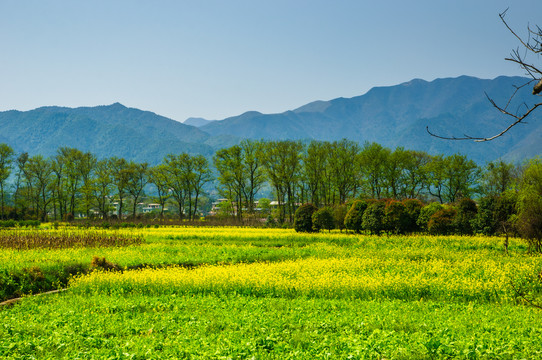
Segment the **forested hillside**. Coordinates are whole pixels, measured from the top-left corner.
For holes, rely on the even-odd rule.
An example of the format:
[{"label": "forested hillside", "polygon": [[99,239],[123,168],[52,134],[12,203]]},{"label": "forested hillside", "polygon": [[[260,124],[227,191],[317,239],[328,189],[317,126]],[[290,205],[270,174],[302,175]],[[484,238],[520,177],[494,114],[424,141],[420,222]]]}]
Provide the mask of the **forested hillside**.
[{"label": "forested hillside", "polygon": [[[395,86],[374,88],[362,96],[314,102],[280,114],[265,114],[255,111],[218,121],[209,121],[199,118],[189,118],[184,124],[150,112],[126,107],[118,103],[107,106],[74,108],[46,107],[24,112],[18,111],[0,112],[0,142],[8,144],[18,152],[48,156],[53,155],[58,147],[67,146],[90,152],[101,158],[113,156],[155,164],[160,162],[165,155],[185,152],[193,155],[200,154],[210,159],[216,150],[239,143],[243,139],[336,141],[344,138],[355,141],[362,145],[366,142],[376,142],[390,148],[401,146],[409,149],[447,155],[461,153],[482,164],[500,158],[515,162],[534,157],[542,152],[540,137],[542,130],[542,116],[536,112],[531,115],[527,124],[516,127],[505,136],[489,143],[459,142],[442,140],[429,135],[426,130],[427,125],[435,133],[446,136],[461,136],[466,133],[472,136],[490,136],[502,130],[508,123],[509,119],[497,111],[486,98],[486,93],[499,104],[506,104],[516,85],[522,83],[525,79],[514,77],[500,77],[490,81],[464,76],[457,78],[430,81],[416,80]],[[532,102],[534,98],[525,87],[518,92],[509,107],[512,112]]]},{"label": "forested hillside", "polygon": [[193,154],[213,155],[213,149],[203,143],[209,138],[208,134],[195,128],[158,115],[154,113],[126,107],[118,103],[107,106],[87,107],[78,108],[44,107],[25,112],[15,111],[0,112],[0,141],[8,144],[18,152],[27,152],[32,155],[49,156],[55,154],[59,147],[74,147],[84,151],[88,151],[100,158],[116,156],[138,161],[159,162],[166,154],[186,152]]}]

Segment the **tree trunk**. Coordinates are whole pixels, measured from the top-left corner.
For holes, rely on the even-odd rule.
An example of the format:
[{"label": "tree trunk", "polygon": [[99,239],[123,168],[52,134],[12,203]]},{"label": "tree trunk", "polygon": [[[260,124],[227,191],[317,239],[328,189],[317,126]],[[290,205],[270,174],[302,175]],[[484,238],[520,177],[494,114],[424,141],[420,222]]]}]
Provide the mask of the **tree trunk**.
[{"label": "tree trunk", "polygon": [[4,210],[4,190],[3,183],[0,183],[0,187],[1,205],[1,218],[4,219],[5,219]]}]

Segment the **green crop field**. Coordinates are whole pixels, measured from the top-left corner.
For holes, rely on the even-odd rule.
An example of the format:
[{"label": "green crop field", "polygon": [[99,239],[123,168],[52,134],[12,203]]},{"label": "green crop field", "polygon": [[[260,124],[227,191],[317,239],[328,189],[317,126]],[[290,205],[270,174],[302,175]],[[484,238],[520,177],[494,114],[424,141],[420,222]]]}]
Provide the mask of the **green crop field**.
[{"label": "green crop field", "polygon": [[[338,233],[299,234],[291,230],[236,228],[204,228],[170,227],[103,232],[88,243],[71,243],[61,248],[43,245],[18,249],[5,247],[0,250],[0,281],[2,299],[59,288],[67,288],[60,293],[26,297],[13,305],[0,307],[0,358],[13,359],[412,359],[542,359],[542,311],[525,301],[541,299],[542,288],[538,276],[542,268],[541,257],[529,253],[521,239],[511,239],[508,254],[504,253],[501,238],[481,237],[373,236]],[[34,237],[54,230],[32,230]],[[84,234],[86,230],[69,230]]]}]

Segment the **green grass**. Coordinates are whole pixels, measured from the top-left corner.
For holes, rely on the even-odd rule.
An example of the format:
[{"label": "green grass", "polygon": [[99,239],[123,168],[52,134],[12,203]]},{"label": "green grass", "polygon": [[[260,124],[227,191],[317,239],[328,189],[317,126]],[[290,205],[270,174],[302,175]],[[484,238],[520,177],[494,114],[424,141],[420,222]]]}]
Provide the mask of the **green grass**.
[{"label": "green grass", "polygon": [[[66,284],[56,283],[53,275],[71,268],[76,272],[88,271],[93,256],[103,257],[125,269],[147,266],[161,270],[126,270],[122,273],[96,273],[71,282],[75,285],[64,293],[27,298],[12,307],[0,308],[0,358],[13,359],[424,359],[542,359],[542,311],[524,304],[510,286],[511,282],[529,291],[529,297],[539,297],[542,290],[537,276],[542,266],[542,258],[528,253],[522,240],[512,238],[509,255],[503,253],[502,238],[399,236],[384,237],[332,234],[297,234],[291,230],[174,228],[136,230],[146,237],[142,244],[123,247],[18,250],[0,249],[0,291],[8,291],[12,280],[19,276],[19,292],[37,292],[41,288],[65,286],[72,275],[65,273]],[[168,265],[203,265],[195,270],[168,271]]]},{"label": "green grass", "polygon": [[61,359],[170,359],[174,358],[205,359],[423,359],[445,358],[470,359],[484,358],[493,359],[540,358],[542,354],[542,330],[539,324],[540,312],[532,308],[511,305],[463,304],[441,302],[365,301],[340,299],[272,298],[257,298],[246,296],[171,296],[163,297],[143,296],[113,297],[102,295],[85,297],[65,293],[46,297],[27,299],[20,306],[0,312],[0,357],[8,359],[50,358]]}]

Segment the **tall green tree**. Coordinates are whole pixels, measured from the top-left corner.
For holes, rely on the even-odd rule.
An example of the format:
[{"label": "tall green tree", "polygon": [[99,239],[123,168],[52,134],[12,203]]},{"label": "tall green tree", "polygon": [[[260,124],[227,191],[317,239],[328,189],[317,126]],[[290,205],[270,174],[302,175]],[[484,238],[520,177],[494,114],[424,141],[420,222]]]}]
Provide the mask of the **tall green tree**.
[{"label": "tall green tree", "polygon": [[345,203],[349,197],[355,197],[359,188],[360,176],[357,160],[360,153],[360,147],[356,142],[344,139],[343,140],[333,142],[330,147],[331,149],[331,161],[329,163],[334,187],[337,191],[339,204]]},{"label": "tall green tree", "polygon": [[82,202],[84,212],[87,218],[90,216],[90,211],[94,203],[93,202],[94,199],[93,194],[93,184],[94,173],[96,169],[97,163],[97,159],[95,155],[89,152],[85,152],[82,157],[79,165],[79,169],[82,181],[82,184],[80,188],[80,191]]},{"label": "tall green tree", "polygon": [[65,188],[66,201],[65,206],[64,213],[69,213],[75,216],[76,209],[78,205],[78,201],[80,200],[80,188],[82,184],[81,163],[84,155],[83,152],[75,148],[62,147],[57,150],[56,163],[62,163],[64,168],[63,173],[65,178],[62,186]]},{"label": "tall green tree", "polygon": [[405,187],[406,179],[405,169],[410,156],[410,154],[401,147],[399,147],[392,152],[390,152],[384,164],[384,176],[386,184],[386,192],[387,196],[396,199],[401,198],[401,190]]},{"label": "tall green tree", "polygon": [[311,203],[317,206],[326,205],[330,204],[328,196],[332,185],[326,183],[327,176],[325,175],[329,172],[330,150],[330,144],[327,142],[322,142],[314,140],[309,143],[309,144],[302,158],[302,180],[308,191],[308,197]]},{"label": "tall green tree", "polygon": [[282,224],[286,218],[286,212],[289,216],[289,221],[293,223],[295,210],[296,191],[300,177],[301,163],[301,158],[303,150],[303,145],[298,141],[293,141],[285,140],[283,141],[269,141],[262,147],[261,154],[267,176],[275,192],[277,199],[280,212],[279,215],[279,220]]},{"label": "tall green tree", "polygon": [[401,197],[407,199],[415,199],[423,196],[428,187],[428,165],[432,159],[426,152],[407,150],[407,156],[404,163],[404,180],[401,191]]},{"label": "tall green tree", "polygon": [[115,194],[118,200],[118,219],[123,219],[123,213],[124,203],[128,194],[127,190],[132,176],[132,172],[129,166],[129,162],[123,158],[111,157],[109,163],[113,183],[115,190]]},{"label": "tall green tree", "polygon": [[163,162],[168,172],[169,185],[173,199],[176,201],[178,208],[179,218],[183,219],[185,215],[185,202],[187,201],[190,190],[189,184],[190,182],[189,175],[187,171],[189,167],[190,156],[185,153],[177,155],[169,154],[165,157]]},{"label": "tall green tree", "polygon": [[25,172],[25,167],[28,160],[29,156],[27,152],[22,152],[16,159],[15,189],[13,195],[13,202],[15,206],[19,208],[22,217],[28,209],[28,204],[26,201],[26,197],[24,196],[26,191],[25,186],[26,173]]},{"label": "tall green tree", "polygon": [[243,191],[249,214],[254,212],[255,197],[265,182],[265,178],[262,165],[262,161],[260,156],[261,142],[250,140],[243,140],[240,145],[243,153],[244,165],[247,181]]},{"label": "tall green tree", "polygon": [[359,157],[360,166],[367,181],[369,193],[371,198],[378,199],[382,197],[386,185],[385,172],[385,165],[388,161],[391,152],[389,149],[382,147],[380,144],[374,143],[365,143]]},{"label": "tall green tree", "polygon": [[209,164],[206,158],[202,155],[196,155],[191,158],[192,166],[192,173],[190,177],[191,185],[190,183],[191,190],[194,194],[193,210],[191,212],[192,220],[196,219],[198,212],[198,202],[200,197],[203,192],[203,188],[206,183],[212,180],[211,172],[209,168]]},{"label": "tall green tree", "polygon": [[445,178],[444,187],[445,200],[451,203],[461,198],[470,198],[476,191],[476,187],[480,172],[477,164],[473,161],[468,159],[466,155],[455,154],[448,157],[446,157],[445,166],[443,170]]},{"label": "tall green tree", "polygon": [[57,152],[57,155],[52,158],[53,184],[53,204],[54,218],[60,217],[60,219],[65,219],[66,212],[67,206],[67,190],[65,184],[65,163],[66,159]]},{"label": "tall green tree", "polygon": [[157,200],[160,205],[160,217],[163,218],[166,201],[171,197],[167,168],[165,164],[160,164],[149,169],[149,182],[153,184],[157,191]]},{"label": "tall green tree", "polygon": [[46,159],[40,155],[36,155],[29,158],[25,165],[25,169],[27,184],[32,190],[30,193],[35,209],[37,215],[42,221],[46,221],[48,206],[52,199],[53,182],[52,175],[52,162],[50,159]]},{"label": "tall green tree", "polygon": [[218,178],[221,188],[221,193],[233,203],[235,204],[238,219],[242,219],[243,209],[245,205],[249,213],[253,213],[256,194],[259,191],[265,180],[262,167],[260,153],[261,143],[256,141],[248,140],[243,140],[240,144],[217,151],[213,159],[213,162],[219,174]]},{"label": "tall green tree", "polygon": [[542,252],[542,160],[539,158],[535,158],[528,163],[522,176],[520,188],[518,195],[518,226],[521,236],[527,239],[532,249],[539,252]]},{"label": "tall green tree", "polygon": [[247,187],[247,175],[244,164],[243,151],[242,147],[238,145],[235,145],[231,147],[219,150],[215,154],[213,161],[219,175],[218,180],[221,186],[222,194],[235,205],[238,219],[242,219],[243,200],[243,196],[245,192],[245,187]]},{"label": "tall green tree", "polygon": [[14,155],[14,151],[9,145],[2,143],[0,146],[0,192],[1,214],[1,218],[5,219],[4,207],[5,205],[5,190],[6,182],[9,177],[11,173],[11,166],[13,161]]},{"label": "tall green tree", "polygon": [[446,179],[445,174],[443,170],[447,163],[443,155],[437,155],[435,156],[431,156],[430,162],[427,165],[427,172],[429,185],[428,190],[430,194],[438,199],[441,204],[445,202],[445,183]]},{"label": "tall green tree", "polygon": [[135,219],[137,211],[138,202],[140,198],[144,195],[144,188],[148,182],[148,163],[138,163],[131,161],[127,165],[128,178],[126,186],[126,191],[131,197],[133,205],[132,208],[132,218]]},{"label": "tall green tree", "polygon": [[108,215],[109,215],[110,199],[114,187],[113,164],[118,159],[104,159],[97,162],[92,180],[92,192],[94,200],[103,219],[107,219]]},{"label": "tall green tree", "polygon": [[484,167],[481,178],[481,193],[486,196],[497,196],[509,189],[519,180],[520,170],[518,167],[510,163],[499,160],[500,161],[490,162]]},{"label": "tall green tree", "polygon": [[431,195],[436,196],[441,203],[447,202],[451,203],[461,198],[465,197],[470,198],[476,191],[476,187],[480,173],[478,166],[474,161],[470,160],[464,155],[456,154],[445,157],[441,155],[434,157],[428,167],[431,185],[430,190]]}]

